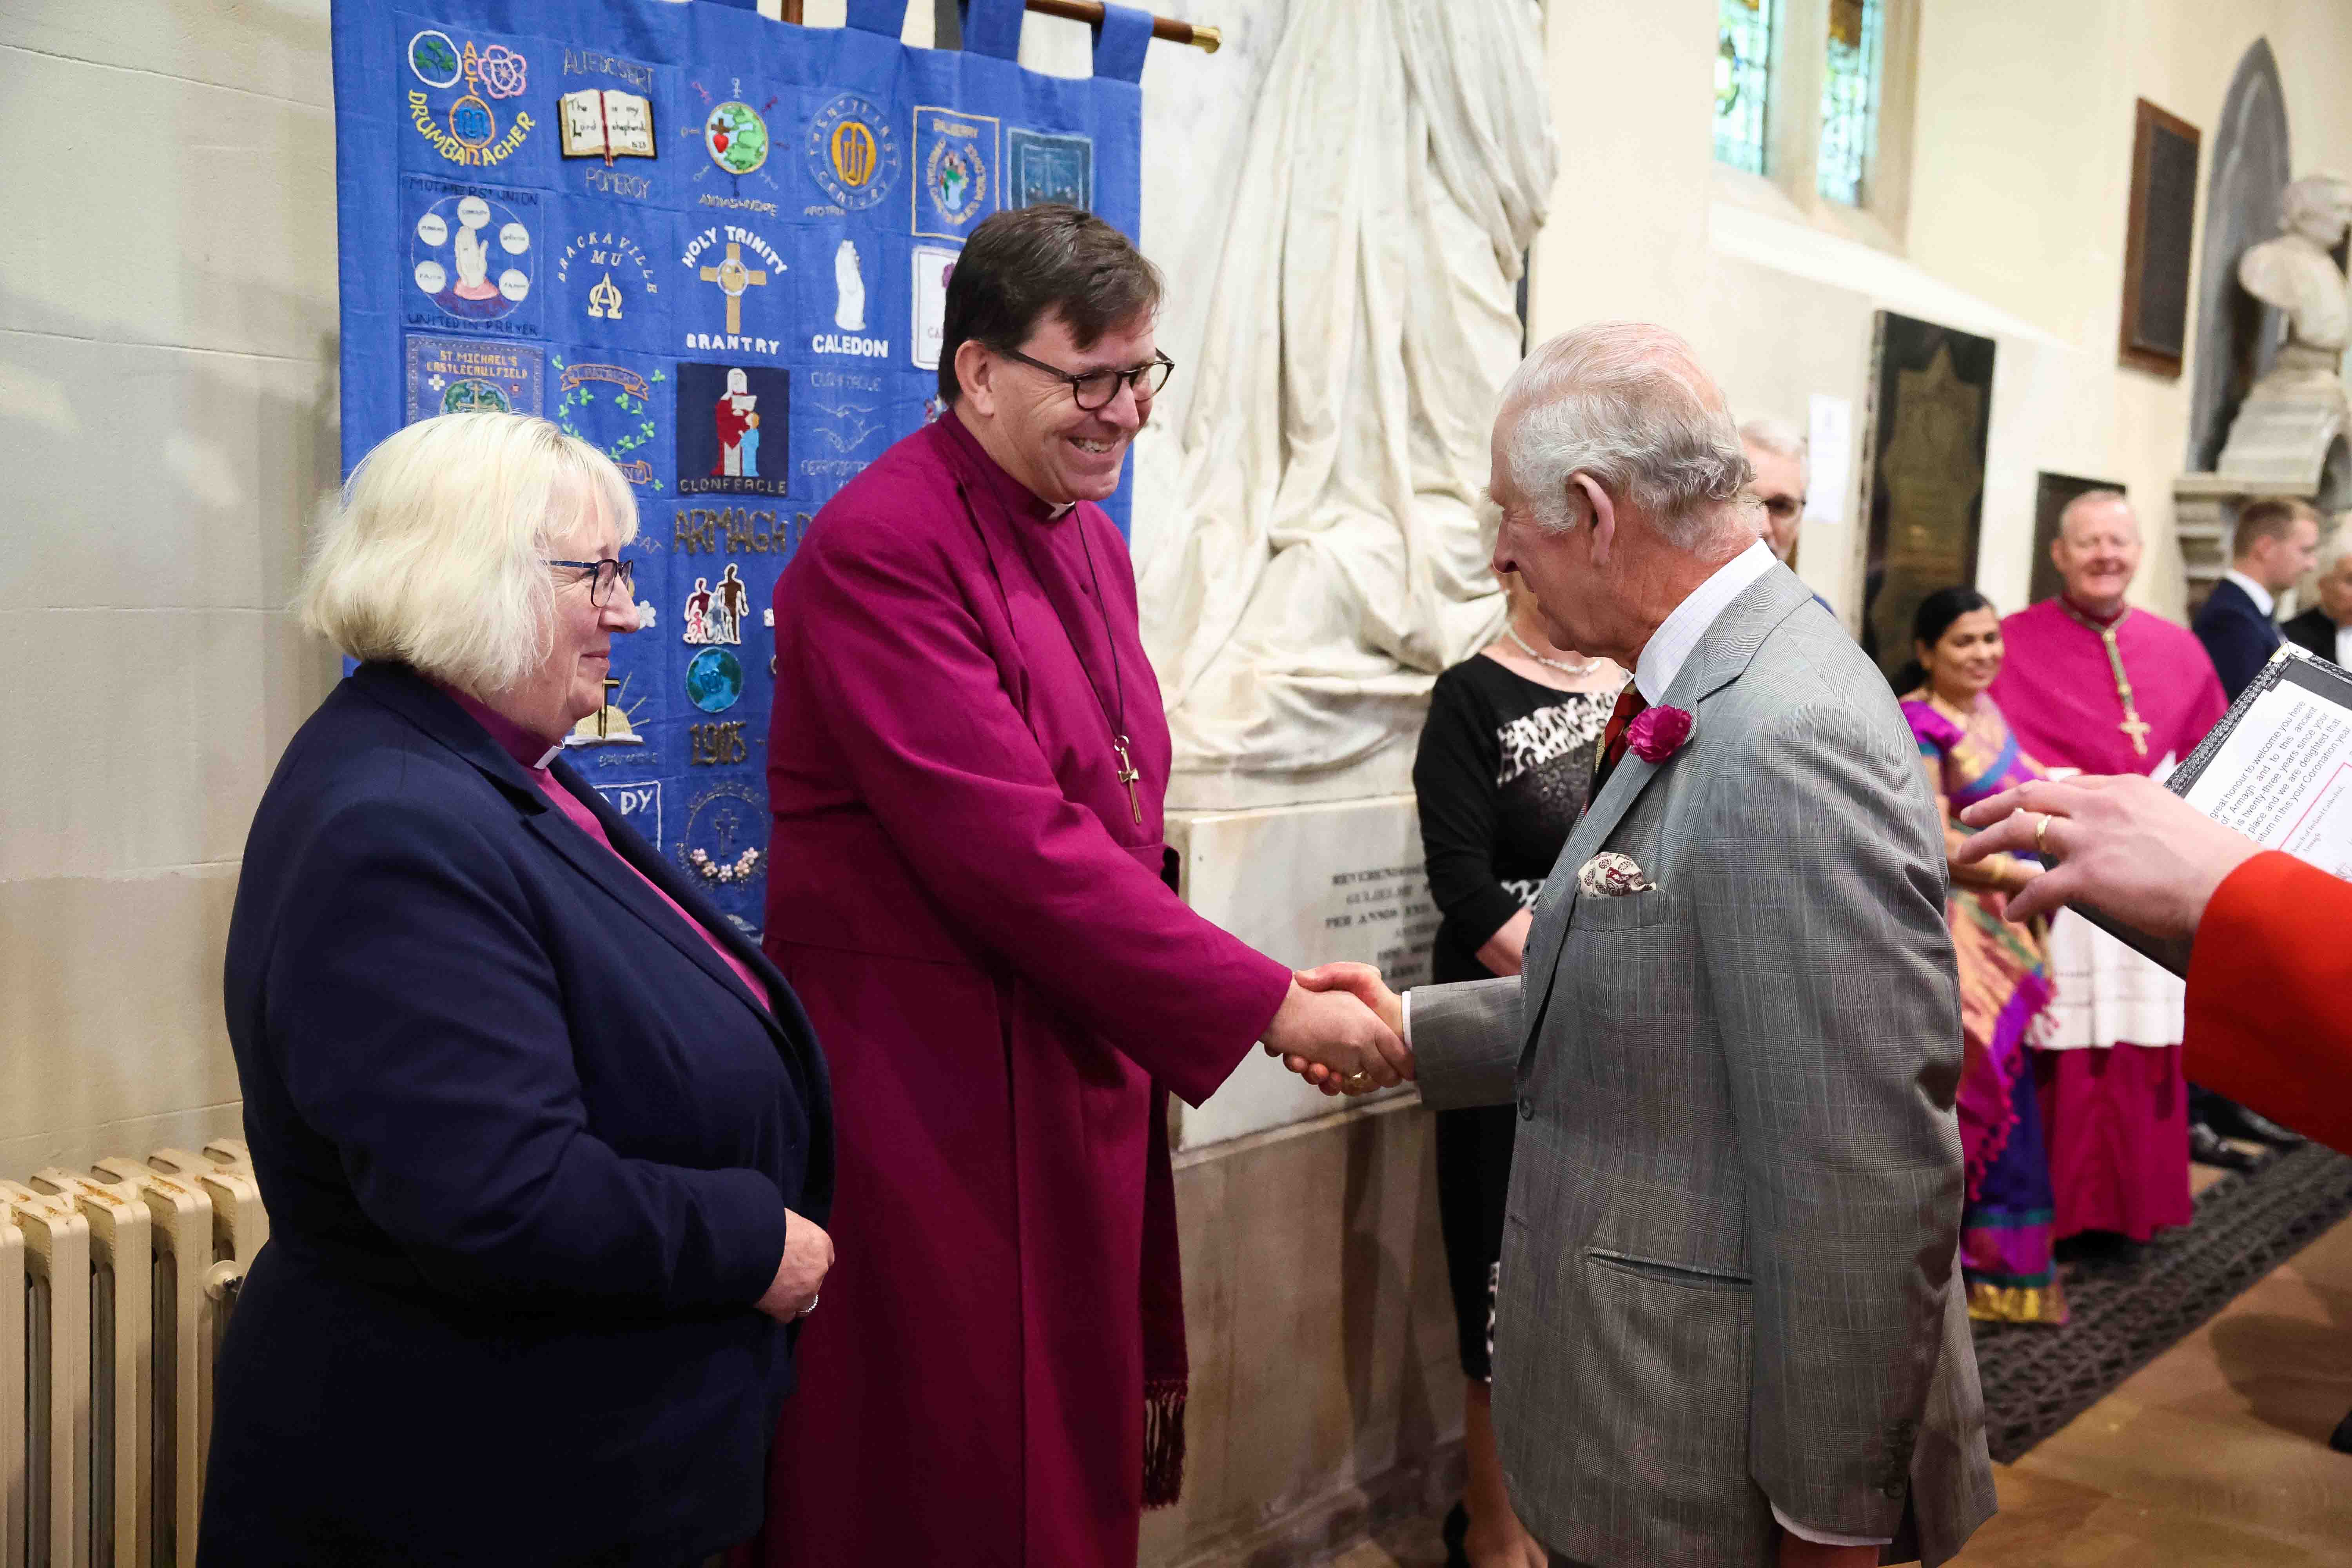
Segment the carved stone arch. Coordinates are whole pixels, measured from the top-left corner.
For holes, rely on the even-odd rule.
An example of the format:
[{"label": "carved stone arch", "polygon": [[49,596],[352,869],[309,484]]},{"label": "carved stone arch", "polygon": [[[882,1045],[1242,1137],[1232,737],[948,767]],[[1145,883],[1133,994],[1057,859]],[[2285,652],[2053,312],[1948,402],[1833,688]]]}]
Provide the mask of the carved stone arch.
[{"label": "carved stone arch", "polygon": [[2264,37],[2252,44],[2234,71],[2214,133],[2197,283],[2197,321],[2187,467],[2193,471],[2211,471],[2219,458],[2233,418],[2252,384],[2271,366],[2282,336],[2280,312],[2250,297],[2236,282],[2236,264],[2248,247],[2277,235],[2283,193],[2292,178],[2288,127],[2283,89],[2272,48]]}]

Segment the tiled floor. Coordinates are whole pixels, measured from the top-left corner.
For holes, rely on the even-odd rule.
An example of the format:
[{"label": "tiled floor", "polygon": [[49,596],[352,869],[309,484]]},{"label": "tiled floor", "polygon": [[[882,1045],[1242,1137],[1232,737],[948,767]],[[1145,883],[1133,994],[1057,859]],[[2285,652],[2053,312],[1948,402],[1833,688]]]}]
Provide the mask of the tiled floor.
[{"label": "tiled floor", "polygon": [[[1961,1568],[2285,1568],[2352,1563],[2352,1458],[2326,1447],[2326,1436],[2352,1406],[2352,1220],[2346,1220],[2013,1466],[1996,1468],[2001,1510],[1957,1561]],[[1433,1521],[1421,1521],[1334,1559],[1335,1568],[1439,1568],[1444,1559]]]}]

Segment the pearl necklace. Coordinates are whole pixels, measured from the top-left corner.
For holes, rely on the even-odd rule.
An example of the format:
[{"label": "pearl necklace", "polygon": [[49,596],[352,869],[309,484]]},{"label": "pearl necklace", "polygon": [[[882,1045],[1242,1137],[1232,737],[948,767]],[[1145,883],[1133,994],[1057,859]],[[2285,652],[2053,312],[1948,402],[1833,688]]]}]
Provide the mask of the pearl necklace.
[{"label": "pearl necklace", "polygon": [[1591,675],[1602,661],[1597,657],[1580,665],[1569,661],[1549,658],[1538,652],[1518,636],[1514,626],[1507,621],[1505,631],[1507,637],[1527,657],[1538,664],[1561,672],[1572,679],[1580,679]]}]

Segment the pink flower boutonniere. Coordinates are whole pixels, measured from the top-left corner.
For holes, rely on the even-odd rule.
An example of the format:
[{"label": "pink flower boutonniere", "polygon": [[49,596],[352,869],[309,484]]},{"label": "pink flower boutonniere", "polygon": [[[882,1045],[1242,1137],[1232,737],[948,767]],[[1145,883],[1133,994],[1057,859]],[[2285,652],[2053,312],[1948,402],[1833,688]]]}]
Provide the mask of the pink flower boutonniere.
[{"label": "pink flower boutonniere", "polygon": [[1687,710],[1671,706],[1648,707],[1632,720],[1627,730],[1627,742],[1631,750],[1644,761],[1658,764],[1671,756],[1689,740],[1694,725],[1693,715]]}]

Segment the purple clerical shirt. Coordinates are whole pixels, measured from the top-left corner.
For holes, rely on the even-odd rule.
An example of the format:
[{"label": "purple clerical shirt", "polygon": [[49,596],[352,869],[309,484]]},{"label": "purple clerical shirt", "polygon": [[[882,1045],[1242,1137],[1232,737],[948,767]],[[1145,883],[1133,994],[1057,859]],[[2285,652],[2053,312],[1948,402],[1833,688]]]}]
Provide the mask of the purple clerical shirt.
[{"label": "purple clerical shirt", "polygon": [[659,900],[701,937],[763,1004],[772,1006],[772,1000],[761,980],[710,931],[613,846],[602,822],[589,806],[554,779],[548,765],[561,750],[561,743],[545,741],[464,692],[445,684],[439,688],[489,733],[504,751],[526,771],[554,808],[627,867]]}]

